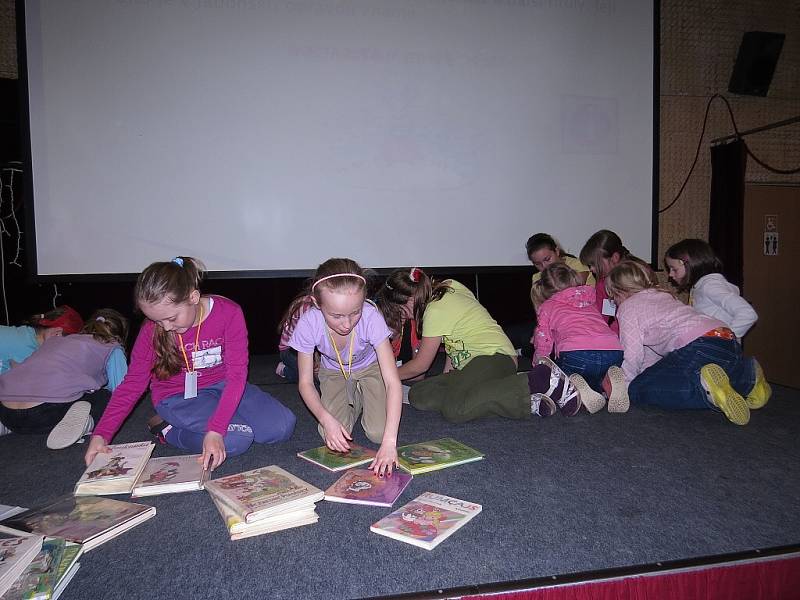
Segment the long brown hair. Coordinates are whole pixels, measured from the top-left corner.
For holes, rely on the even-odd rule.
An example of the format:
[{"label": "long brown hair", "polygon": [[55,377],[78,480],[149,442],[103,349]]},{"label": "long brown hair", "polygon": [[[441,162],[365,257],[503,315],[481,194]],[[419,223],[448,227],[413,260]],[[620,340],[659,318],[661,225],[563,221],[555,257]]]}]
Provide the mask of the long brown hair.
[{"label": "long brown hair", "polygon": [[679,260],[683,263],[686,273],[684,280],[676,283],[677,290],[683,292],[692,288],[700,278],[713,273],[722,273],[724,266],[709,244],[703,240],[690,238],[672,245],[665,253],[665,258]]},{"label": "long brown hair", "polygon": [[129,326],[128,319],[116,310],[108,308],[95,310],[81,329],[80,333],[93,335],[94,339],[103,343],[117,343],[124,348],[126,343],[129,331]]},{"label": "long brown hair", "polygon": [[602,273],[599,269],[601,260],[610,258],[614,253],[618,254],[621,260],[627,259],[631,255],[628,249],[624,246],[620,237],[612,231],[608,230],[600,230],[591,236],[584,245],[580,252],[579,258],[582,263],[590,267],[594,267],[595,273],[598,278],[606,277],[608,273]]},{"label": "long brown hair", "polygon": [[[175,304],[186,302],[194,291],[198,290],[205,272],[205,267],[202,262],[195,258],[180,256],[170,261],[152,263],[139,275],[134,290],[134,299],[137,306],[158,303],[165,300]],[[165,379],[180,372],[183,363],[174,336],[155,323],[153,342],[156,359],[152,372],[158,379]]]},{"label": "long brown hair", "polygon": [[376,303],[388,325],[395,335],[400,333],[405,317],[403,309],[409,298],[414,298],[414,305],[413,318],[416,324],[417,332],[422,335],[423,319],[425,310],[429,302],[441,299],[451,289],[447,281],[437,281],[431,278],[421,269],[417,267],[394,270],[387,278],[385,283],[378,292],[376,296]]}]

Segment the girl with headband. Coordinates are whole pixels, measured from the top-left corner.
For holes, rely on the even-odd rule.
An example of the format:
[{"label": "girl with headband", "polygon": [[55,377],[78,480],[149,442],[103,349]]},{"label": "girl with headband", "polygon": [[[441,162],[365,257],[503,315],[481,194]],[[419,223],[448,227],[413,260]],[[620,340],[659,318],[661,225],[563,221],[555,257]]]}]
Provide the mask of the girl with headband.
[{"label": "girl with headband", "polygon": [[202,262],[189,257],[177,257],[171,261],[153,263],[139,275],[134,291],[135,302],[146,318],[135,342],[127,375],[115,390],[87,448],[85,458],[87,466],[99,452],[110,452],[108,445],[143,393],[149,388],[157,415],[151,424],[151,432],[167,443],[190,453],[200,453],[204,468],[215,469],[229,456],[244,453],[253,442],[272,443],[283,441],[291,436],[296,420],[294,414],[273,397],[247,381],[249,355],[247,329],[241,308],[233,301],[218,295],[201,295],[199,288],[204,272]]},{"label": "girl with headband", "polygon": [[[289,346],[298,352],[299,392],[307,406],[319,422],[319,431],[329,449],[347,453],[356,421],[360,415],[365,434],[373,443],[380,444],[376,457],[369,467],[378,475],[391,473],[397,461],[396,447],[402,404],[402,390],[390,341],[390,331],[381,314],[371,302],[365,301],[366,280],[359,264],[347,258],[332,258],[321,264],[310,281],[307,290],[300,294],[289,307],[287,318],[289,323],[309,296],[313,306],[299,317],[289,340]],[[321,358],[319,373],[321,395],[314,385],[314,351],[319,350]]]}]

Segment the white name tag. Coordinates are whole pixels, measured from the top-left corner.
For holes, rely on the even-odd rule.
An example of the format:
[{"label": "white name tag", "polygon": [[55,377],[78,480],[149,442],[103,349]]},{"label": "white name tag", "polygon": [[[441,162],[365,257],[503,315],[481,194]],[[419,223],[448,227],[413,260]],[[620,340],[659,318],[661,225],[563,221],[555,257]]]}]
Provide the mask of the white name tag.
[{"label": "white name tag", "polygon": [[616,305],[614,301],[606,297],[603,301],[602,311],[601,311],[603,315],[610,316],[612,317],[616,315]]},{"label": "white name tag", "polygon": [[197,397],[197,385],[198,377],[196,371],[194,371],[185,373],[185,379],[184,398],[188,399]]}]

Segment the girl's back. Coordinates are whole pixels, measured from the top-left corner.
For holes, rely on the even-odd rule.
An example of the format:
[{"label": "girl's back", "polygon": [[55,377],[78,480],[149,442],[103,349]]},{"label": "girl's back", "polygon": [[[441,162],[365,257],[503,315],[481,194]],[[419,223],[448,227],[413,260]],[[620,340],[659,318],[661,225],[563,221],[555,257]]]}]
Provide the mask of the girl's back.
[{"label": "girl's back", "polygon": [[557,354],[563,351],[580,350],[620,350],[621,346],[618,337],[613,333],[595,305],[595,290],[593,286],[584,285],[561,290],[543,302],[538,310],[538,322],[535,338],[537,349],[537,355],[539,355],[540,340],[546,342],[548,337],[555,347]]}]

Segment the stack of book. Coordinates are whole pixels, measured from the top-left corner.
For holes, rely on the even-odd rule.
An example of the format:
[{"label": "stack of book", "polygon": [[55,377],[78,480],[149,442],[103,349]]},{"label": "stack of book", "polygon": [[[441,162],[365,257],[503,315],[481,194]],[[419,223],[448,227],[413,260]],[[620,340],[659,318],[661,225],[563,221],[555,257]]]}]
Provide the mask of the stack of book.
[{"label": "stack of book", "polygon": [[82,551],[82,546],[68,543],[62,538],[55,537],[45,539],[39,552],[27,568],[2,597],[3,600],[55,600],[65,588],[79,567],[78,559]]},{"label": "stack of book", "polygon": [[43,542],[43,536],[39,535],[29,536],[22,533],[16,536],[12,533],[0,540],[0,595],[4,595],[9,590],[25,571],[41,550]]},{"label": "stack of book", "polygon": [[137,480],[147,464],[154,447],[153,442],[138,442],[125,444],[109,445],[110,453],[98,453],[76,484],[74,493],[76,496],[97,495],[127,494],[131,492]]},{"label": "stack of book", "polygon": [[53,537],[61,537],[68,541],[83,545],[83,551],[87,552],[113,538],[155,516],[157,510],[153,507],[94,496],[79,496],[67,495],[39,507],[31,509],[0,522],[0,526],[6,527],[20,531]]},{"label": "stack of book", "polygon": [[207,482],[205,486],[222,517],[232,540],[236,540],[304,525],[316,523],[318,519],[315,509],[315,503],[321,500],[324,495],[322,491],[277,466],[273,465],[217,479]]}]

